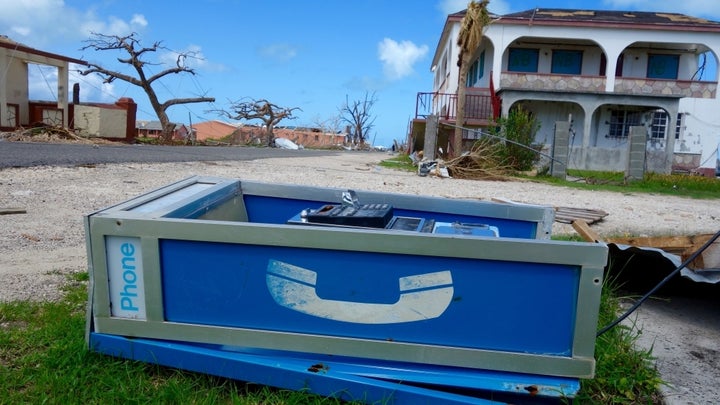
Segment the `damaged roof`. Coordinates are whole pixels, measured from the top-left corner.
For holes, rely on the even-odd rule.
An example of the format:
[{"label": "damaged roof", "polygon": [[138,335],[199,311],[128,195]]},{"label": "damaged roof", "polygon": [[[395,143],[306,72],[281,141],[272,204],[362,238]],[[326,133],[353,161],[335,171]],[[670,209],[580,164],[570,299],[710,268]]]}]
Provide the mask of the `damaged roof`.
[{"label": "damaged roof", "polygon": [[25,52],[32,55],[36,55],[49,58],[83,65],[87,65],[88,62],[82,60],[48,52],[36,49],[15,41],[10,38],[6,35],[0,34],[0,48],[5,48],[14,51]]},{"label": "damaged roof", "polygon": [[[590,25],[614,27],[631,26],[635,28],[660,29],[678,29],[694,31],[720,31],[720,22],[710,20],[677,13],[660,12],[590,10],[547,8],[537,8],[524,11],[502,15],[493,15],[492,17],[495,23],[520,24],[586,26]],[[461,18],[465,15],[465,10],[450,15],[451,19]]]}]

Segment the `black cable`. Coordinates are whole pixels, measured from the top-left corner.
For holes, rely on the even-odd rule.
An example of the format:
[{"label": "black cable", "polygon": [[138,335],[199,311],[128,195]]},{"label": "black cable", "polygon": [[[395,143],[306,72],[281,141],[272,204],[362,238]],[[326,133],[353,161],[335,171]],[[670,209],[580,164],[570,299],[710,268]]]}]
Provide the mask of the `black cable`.
[{"label": "black cable", "polygon": [[596,333],[596,337],[598,337],[614,327],[625,319],[636,310],[639,306],[664,285],[679,272],[693,261],[713,243],[720,235],[720,231],[718,231],[701,247],[696,251],[654,287],[640,299],[629,309],[622,315]]}]

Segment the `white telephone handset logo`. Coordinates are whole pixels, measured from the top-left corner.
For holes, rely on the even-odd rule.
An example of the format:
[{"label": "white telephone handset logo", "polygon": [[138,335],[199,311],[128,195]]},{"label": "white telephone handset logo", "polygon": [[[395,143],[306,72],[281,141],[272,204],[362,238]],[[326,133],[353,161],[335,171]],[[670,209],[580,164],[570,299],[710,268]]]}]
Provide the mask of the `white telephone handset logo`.
[{"label": "white telephone handset logo", "polygon": [[340,321],[365,324],[385,324],[411,322],[436,318],[443,314],[451,302],[454,290],[450,271],[442,271],[398,278],[400,295],[398,302],[390,304],[366,303],[323,299],[318,296],[315,289],[317,277],[316,272],[276,260],[269,260],[266,281],[269,292],[279,305],[307,314],[323,318]]}]

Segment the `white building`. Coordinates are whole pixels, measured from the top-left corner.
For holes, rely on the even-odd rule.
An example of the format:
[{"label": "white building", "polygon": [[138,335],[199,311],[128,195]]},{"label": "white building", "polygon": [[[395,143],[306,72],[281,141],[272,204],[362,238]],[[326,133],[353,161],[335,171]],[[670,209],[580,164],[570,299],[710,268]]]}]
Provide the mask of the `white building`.
[{"label": "white building", "polygon": [[[541,126],[535,140],[551,153],[556,123],[562,121],[570,122],[568,168],[623,171],[628,164],[630,127],[643,126],[646,134],[645,169],[658,172],[692,171],[714,176],[720,138],[720,103],[717,90],[720,47],[720,23],[674,13],[535,9],[501,16],[494,15],[474,56],[474,62],[465,80],[468,86],[464,127],[486,127],[493,116],[505,115],[517,105],[534,114]],[[437,145],[442,148],[453,128],[443,124],[455,125],[456,94],[458,85],[458,54],[457,39],[464,11],[448,15],[432,63],[434,77],[433,92],[418,94],[417,114],[411,135],[416,145],[424,135],[426,115],[437,114],[440,120]],[[471,131],[465,140],[465,147],[471,144],[473,135]]]}]

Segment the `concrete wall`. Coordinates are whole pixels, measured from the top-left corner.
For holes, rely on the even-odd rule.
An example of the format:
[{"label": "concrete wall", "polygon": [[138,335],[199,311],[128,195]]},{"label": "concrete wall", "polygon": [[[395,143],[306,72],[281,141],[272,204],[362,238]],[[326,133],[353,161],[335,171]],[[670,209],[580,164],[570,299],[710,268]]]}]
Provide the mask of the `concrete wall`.
[{"label": "concrete wall", "polygon": [[84,105],[75,105],[75,129],[81,136],[126,139],[127,110],[116,108],[105,108],[96,106]]},{"label": "concrete wall", "polygon": [[[14,104],[18,104],[18,113],[17,117],[20,125],[28,125],[28,110],[28,98],[29,96],[27,71],[25,62],[17,58],[12,58],[6,54],[9,51],[0,47],[0,66],[6,67],[7,71],[4,82],[0,83],[3,88],[0,92],[0,98],[4,98],[4,103]],[[7,111],[0,111],[1,126],[13,126],[15,122],[8,122]]]}]

